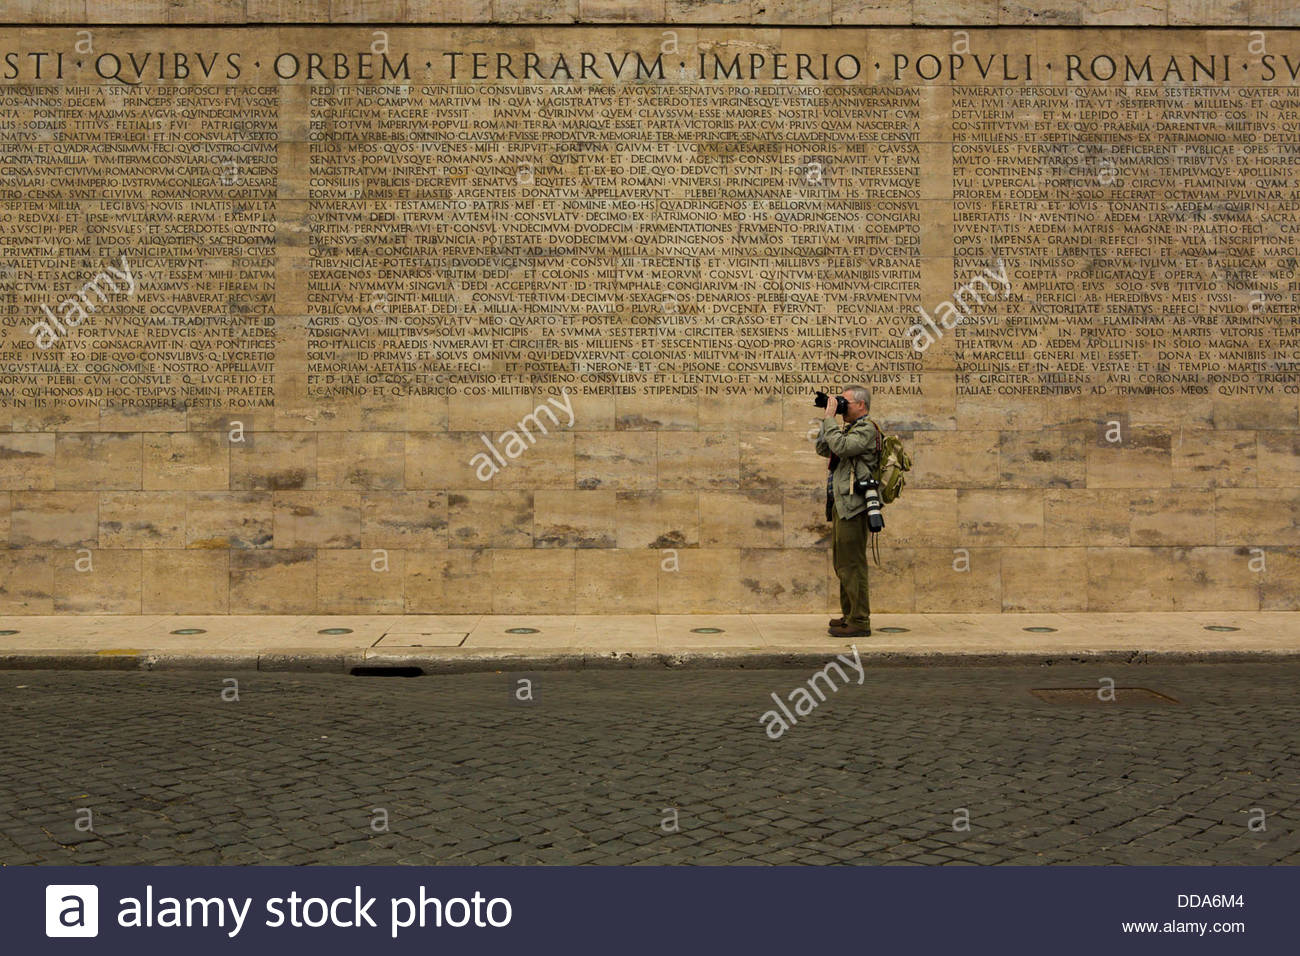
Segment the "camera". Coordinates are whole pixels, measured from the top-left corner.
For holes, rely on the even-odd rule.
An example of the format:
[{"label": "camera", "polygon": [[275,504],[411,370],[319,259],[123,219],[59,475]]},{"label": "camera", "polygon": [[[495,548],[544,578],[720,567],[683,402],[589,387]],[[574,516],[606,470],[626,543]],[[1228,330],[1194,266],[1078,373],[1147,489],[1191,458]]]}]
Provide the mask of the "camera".
[{"label": "camera", "polygon": [[[830,397],[826,392],[816,391],[814,399],[814,406],[821,408],[826,408]],[[848,404],[844,397],[836,395],[835,398],[837,415],[843,415],[847,410]]]},{"label": "camera", "polygon": [[884,529],[884,522],[881,510],[881,503],[878,490],[880,484],[872,479],[855,479],[852,488],[854,493],[865,497],[868,528],[872,532],[878,532]]}]

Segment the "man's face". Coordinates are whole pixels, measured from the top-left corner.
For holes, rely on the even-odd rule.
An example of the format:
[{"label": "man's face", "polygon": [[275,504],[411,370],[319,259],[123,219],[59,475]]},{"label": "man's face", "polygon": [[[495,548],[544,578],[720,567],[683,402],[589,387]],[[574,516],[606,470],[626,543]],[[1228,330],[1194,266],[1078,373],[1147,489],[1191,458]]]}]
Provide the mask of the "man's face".
[{"label": "man's face", "polygon": [[866,407],[865,402],[855,401],[850,393],[846,390],[842,395],[848,405],[843,417],[846,422],[852,422],[860,418],[866,414]]}]

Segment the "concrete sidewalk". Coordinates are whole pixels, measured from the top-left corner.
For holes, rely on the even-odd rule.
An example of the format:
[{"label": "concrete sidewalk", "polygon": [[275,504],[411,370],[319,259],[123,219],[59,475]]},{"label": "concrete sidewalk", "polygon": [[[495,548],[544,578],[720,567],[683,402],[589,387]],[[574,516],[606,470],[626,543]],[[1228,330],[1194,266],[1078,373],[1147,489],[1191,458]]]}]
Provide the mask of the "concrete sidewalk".
[{"label": "concrete sidewalk", "polygon": [[1178,613],[876,614],[871,636],[848,641],[828,636],[826,614],[539,616],[503,615],[245,616],[53,616],[0,618],[0,669],[239,669],[352,672],[358,668],[417,668],[425,673],[595,667],[801,667],[821,662],[854,646],[869,665],[1042,664],[1087,661],[1271,661],[1300,658],[1300,612],[1182,612]]}]

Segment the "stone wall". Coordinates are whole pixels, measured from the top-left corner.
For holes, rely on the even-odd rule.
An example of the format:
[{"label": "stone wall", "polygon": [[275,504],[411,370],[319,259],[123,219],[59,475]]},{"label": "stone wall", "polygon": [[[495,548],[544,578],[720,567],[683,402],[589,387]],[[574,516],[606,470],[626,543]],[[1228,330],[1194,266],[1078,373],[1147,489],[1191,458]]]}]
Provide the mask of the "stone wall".
[{"label": "stone wall", "polygon": [[[806,612],[838,609],[821,508],[822,461],[811,451],[811,387],[864,380],[875,390],[874,417],[906,439],[918,464],[903,499],[890,507],[872,602],[879,611],[1295,609],[1300,568],[1300,423],[1295,140],[1300,34],[1248,27],[1288,22],[1279,5],[1038,5],[976,4],[250,3],[0,4],[0,20],[70,24],[6,31],[11,75],[0,79],[6,269],[0,272],[0,539],[0,613]],[[619,57],[658,54],[672,47],[664,77],[610,76]],[[573,81],[561,74],[592,50],[603,73]],[[801,88],[776,66],[778,53],[814,72]],[[493,28],[473,23],[632,23],[653,25]],[[389,25],[267,28],[228,25],[278,21]],[[972,27],[872,30],[847,25],[945,23]],[[1064,24],[1153,24],[1141,32],[1064,28]],[[1240,29],[1159,31],[1156,25],[1228,23]],[[513,77],[532,52],[548,76]],[[94,23],[196,24],[190,32]],[[1140,71],[1129,83],[1107,77],[1107,63]],[[758,28],[768,24],[844,24],[822,30]],[[980,25],[1027,23],[1054,28],[979,30]],[[468,25],[401,28],[399,21]]]},{"label": "stone wall", "polygon": [[0,0],[0,22],[78,24],[408,23],[413,24],[479,23],[562,24],[652,23],[765,25],[1072,26],[1291,26],[1300,24],[1300,9],[1285,0],[1138,0],[1131,2],[1092,0],[1016,3],[999,0],[673,0],[206,0]]}]

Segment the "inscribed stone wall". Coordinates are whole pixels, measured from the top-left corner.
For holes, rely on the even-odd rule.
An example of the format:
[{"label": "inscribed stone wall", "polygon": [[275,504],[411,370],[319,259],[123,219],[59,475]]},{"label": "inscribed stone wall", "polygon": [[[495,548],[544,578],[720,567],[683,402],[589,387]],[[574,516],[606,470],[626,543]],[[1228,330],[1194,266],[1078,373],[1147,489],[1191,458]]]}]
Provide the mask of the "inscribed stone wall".
[{"label": "inscribed stone wall", "polygon": [[908,441],[917,465],[902,500],[886,509],[885,565],[872,573],[873,606],[879,611],[1294,609],[1300,530],[1299,35],[1285,30],[986,30],[703,27],[283,27],[11,28],[0,52],[0,537],[0,614],[838,611],[821,501],[825,462],[812,452],[812,388],[869,383],[875,418]]}]

